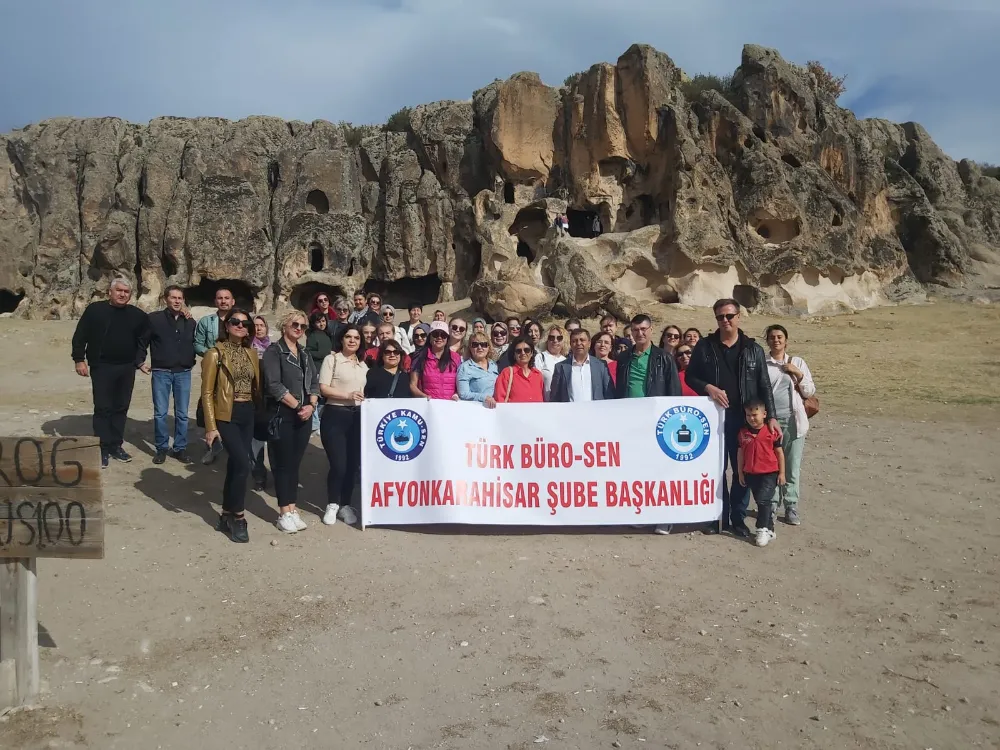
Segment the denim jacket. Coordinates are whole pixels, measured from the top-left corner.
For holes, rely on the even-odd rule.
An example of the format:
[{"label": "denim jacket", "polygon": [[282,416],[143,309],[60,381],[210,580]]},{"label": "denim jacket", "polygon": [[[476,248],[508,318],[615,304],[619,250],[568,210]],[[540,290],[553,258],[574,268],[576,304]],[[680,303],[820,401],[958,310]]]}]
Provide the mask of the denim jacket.
[{"label": "denim jacket", "polygon": [[483,402],[487,396],[493,396],[495,383],[499,373],[496,362],[488,361],[486,371],[471,360],[467,360],[460,365],[457,376],[457,391],[460,399],[464,401],[474,401]]}]

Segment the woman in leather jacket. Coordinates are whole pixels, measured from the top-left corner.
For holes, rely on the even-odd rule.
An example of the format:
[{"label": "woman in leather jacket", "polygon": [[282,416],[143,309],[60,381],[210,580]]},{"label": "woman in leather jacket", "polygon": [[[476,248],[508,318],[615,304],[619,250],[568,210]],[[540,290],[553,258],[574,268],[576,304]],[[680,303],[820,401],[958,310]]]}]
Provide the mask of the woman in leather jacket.
[{"label": "woman in leather jacket", "polygon": [[240,309],[232,309],[221,326],[216,345],[205,354],[202,361],[202,399],[206,431],[205,440],[209,447],[220,438],[228,454],[227,470],[223,488],[222,512],[216,528],[238,544],[250,542],[244,512],[247,483],[251,470],[251,443],[253,436],[256,406],[261,403],[262,385],[257,351],[251,346],[254,324],[249,313]]}]

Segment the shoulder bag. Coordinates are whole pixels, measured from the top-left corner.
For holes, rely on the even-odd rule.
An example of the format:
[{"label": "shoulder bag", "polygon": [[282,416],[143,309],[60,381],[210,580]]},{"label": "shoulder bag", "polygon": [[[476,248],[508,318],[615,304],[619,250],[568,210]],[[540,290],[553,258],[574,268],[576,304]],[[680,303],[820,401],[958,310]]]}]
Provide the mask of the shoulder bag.
[{"label": "shoulder bag", "polygon": [[507,384],[505,396],[504,401],[509,403],[511,393],[514,374],[514,366],[509,366],[511,367],[506,368],[510,373],[510,377]]},{"label": "shoulder bag", "polygon": [[795,387],[797,391],[802,399],[806,416],[810,419],[820,412],[820,405],[818,397],[815,394],[806,398],[803,394],[800,387],[801,383],[796,383]]}]

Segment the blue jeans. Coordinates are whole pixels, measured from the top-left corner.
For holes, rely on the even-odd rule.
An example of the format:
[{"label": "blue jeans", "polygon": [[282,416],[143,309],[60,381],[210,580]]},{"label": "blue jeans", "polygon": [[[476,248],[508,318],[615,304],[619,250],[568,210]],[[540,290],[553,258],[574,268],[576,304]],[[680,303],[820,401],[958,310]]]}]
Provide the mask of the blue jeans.
[{"label": "blue jeans", "polygon": [[157,451],[168,451],[170,447],[167,426],[167,416],[171,392],[174,399],[174,430],[173,451],[183,451],[187,447],[188,413],[191,389],[191,370],[172,372],[168,370],[152,370],[152,392],[155,447]]},{"label": "blue jeans", "polygon": [[725,474],[723,476],[723,514],[722,521],[724,526],[732,525],[737,526],[744,525],[750,498],[750,488],[739,484],[737,470],[738,434],[745,422],[745,417],[741,411],[726,412],[724,434],[726,463],[733,473],[727,485]]}]

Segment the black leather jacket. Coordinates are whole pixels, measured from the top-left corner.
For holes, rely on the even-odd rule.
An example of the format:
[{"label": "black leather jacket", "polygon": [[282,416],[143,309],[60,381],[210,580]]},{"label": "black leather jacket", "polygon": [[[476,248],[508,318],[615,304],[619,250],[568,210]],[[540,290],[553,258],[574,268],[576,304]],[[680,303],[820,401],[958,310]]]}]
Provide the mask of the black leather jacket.
[{"label": "black leather jacket", "polygon": [[[775,416],[775,409],[771,384],[767,369],[764,349],[741,330],[736,346],[740,348],[738,380],[742,405],[758,399],[764,402],[769,419]],[[685,374],[687,385],[700,395],[707,395],[705,388],[709,385],[721,387],[722,347],[719,331],[715,331],[699,341],[693,352],[691,360]],[[730,408],[738,407],[731,403]]]},{"label": "black leather jacket", "polygon": [[[676,364],[673,358],[662,349],[651,345],[646,380],[646,397],[671,396],[683,396]],[[628,349],[616,358],[617,366],[615,393],[615,397],[619,399],[627,397],[628,379],[629,370],[631,366],[632,350]]]}]

